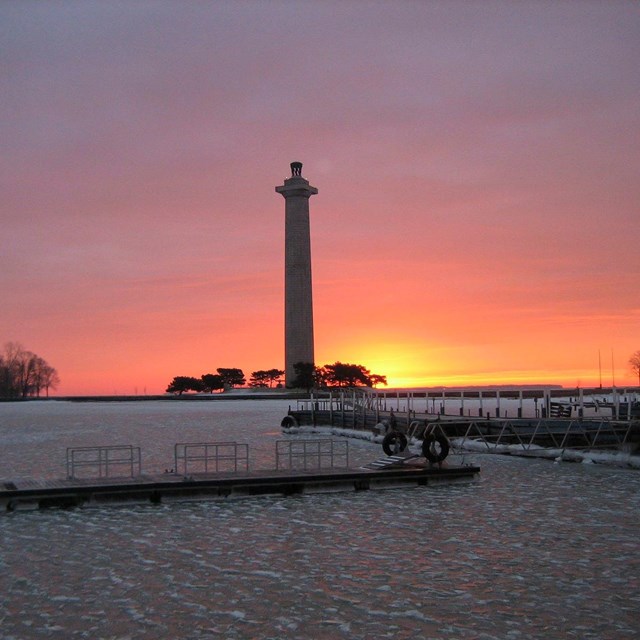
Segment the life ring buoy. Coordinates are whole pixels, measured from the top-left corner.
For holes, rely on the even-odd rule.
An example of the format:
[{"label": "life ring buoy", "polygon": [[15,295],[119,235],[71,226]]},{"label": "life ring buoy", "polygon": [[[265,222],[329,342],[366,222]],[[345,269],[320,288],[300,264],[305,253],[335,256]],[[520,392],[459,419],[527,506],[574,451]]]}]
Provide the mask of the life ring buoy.
[{"label": "life ring buoy", "polygon": [[281,427],[284,429],[295,428],[299,427],[299,425],[295,417],[291,415],[287,415],[282,419],[281,423]]},{"label": "life ring buoy", "polygon": [[423,441],[422,450],[423,456],[431,463],[439,463],[445,460],[449,453],[450,449],[450,444],[445,435],[441,433],[435,434],[432,432],[426,434]]},{"label": "life ring buoy", "polygon": [[384,452],[389,456],[394,455],[403,451],[407,448],[408,441],[405,435],[399,431],[392,431],[384,437],[382,444]]}]

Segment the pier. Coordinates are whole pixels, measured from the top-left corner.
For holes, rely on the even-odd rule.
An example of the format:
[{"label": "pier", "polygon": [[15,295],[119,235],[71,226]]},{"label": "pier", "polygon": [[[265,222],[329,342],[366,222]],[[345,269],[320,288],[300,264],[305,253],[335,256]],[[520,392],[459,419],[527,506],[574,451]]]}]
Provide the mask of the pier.
[{"label": "pier", "polygon": [[431,486],[473,480],[481,470],[476,465],[431,465],[412,456],[385,456],[358,468],[349,467],[348,441],[330,439],[278,440],[275,453],[276,468],[272,470],[250,470],[248,445],[233,442],[177,443],[174,449],[174,467],[162,473],[142,473],[139,447],[128,446],[71,448],[67,450],[67,478],[53,480],[0,480],[0,512],[8,512],[54,508],[94,507],[127,504],[155,504],[201,500],[225,500],[261,496],[290,496],[332,492],[350,492]]},{"label": "pier", "polygon": [[469,390],[413,392],[348,391],[323,393],[297,402],[282,422],[282,427],[317,426],[323,425],[374,432],[380,423],[391,419],[392,412],[398,428],[410,438],[421,438],[429,425],[437,424],[439,430],[459,446],[470,440],[482,442],[488,451],[507,445],[520,445],[523,449],[544,448],[586,450],[610,450],[631,453],[640,452],[640,407],[637,390],[619,390],[607,389],[569,391],[556,389],[516,390]]}]

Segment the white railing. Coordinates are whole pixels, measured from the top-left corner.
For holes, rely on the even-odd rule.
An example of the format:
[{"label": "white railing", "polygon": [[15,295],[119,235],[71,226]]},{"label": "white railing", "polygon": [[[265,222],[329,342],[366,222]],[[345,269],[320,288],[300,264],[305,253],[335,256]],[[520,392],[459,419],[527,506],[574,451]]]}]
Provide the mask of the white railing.
[{"label": "white railing", "polygon": [[312,470],[342,468],[348,468],[349,458],[348,441],[342,440],[308,440],[282,440],[276,442],[276,470],[287,469],[292,470],[297,469]]},{"label": "white railing", "polygon": [[66,469],[68,478],[76,478],[82,470],[91,478],[135,477],[141,474],[141,452],[140,447],[125,445],[123,446],[89,447],[66,448]]},{"label": "white railing", "polygon": [[211,443],[177,443],[174,448],[175,472],[186,476],[195,473],[217,473],[225,471],[231,471],[236,472],[240,470],[247,471],[249,467],[248,445],[234,442],[213,442]]}]

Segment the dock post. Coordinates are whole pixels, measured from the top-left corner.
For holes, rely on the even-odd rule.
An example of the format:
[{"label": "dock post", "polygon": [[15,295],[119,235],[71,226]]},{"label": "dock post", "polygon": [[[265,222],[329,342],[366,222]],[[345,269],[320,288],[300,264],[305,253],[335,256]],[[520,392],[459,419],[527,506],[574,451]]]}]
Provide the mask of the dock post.
[{"label": "dock post", "polygon": [[478,412],[479,417],[482,417],[483,415],[483,398],[482,391],[479,391],[479,414]]},{"label": "dock post", "polygon": [[352,397],[352,428],[356,429],[356,394],[354,389]]},{"label": "dock post", "polygon": [[583,390],[581,387],[579,390],[579,405],[578,412],[579,418],[583,419],[584,413],[584,395]]},{"label": "dock post", "polygon": [[543,400],[544,404],[543,409],[543,417],[547,419],[550,415],[550,391],[546,389],[544,390],[543,391]]},{"label": "dock post", "polygon": [[519,392],[519,403],[518,414],[518,418],[522,418],[523,410],[523,394],[521,389]]},{"label": "dock post", "polygon": [[499,418],[500,416],[500,392],[498,391],[496,391],[496,417]]},{"label": "dock post", "polygon": [[461,391],[460,394],[461,403],[460,406],[460,410],[459,412],[461,417],[464,416],[464,391]]}]

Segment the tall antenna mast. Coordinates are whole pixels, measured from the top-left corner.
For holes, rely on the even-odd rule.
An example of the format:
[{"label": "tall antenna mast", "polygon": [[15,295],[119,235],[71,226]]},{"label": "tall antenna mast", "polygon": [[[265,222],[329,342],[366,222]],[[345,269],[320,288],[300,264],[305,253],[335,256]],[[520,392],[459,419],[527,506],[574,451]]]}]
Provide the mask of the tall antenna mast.
[{"label": "tall antenna mast", "polygon": [[600,349],[598,349],[599,369],[599,388],[602,389],[602,368],[601,357],[601,353]]},{"label": "tall antenna mast", "polygon": [[612,379],[612,386],[615,387],[615,377],[614,360],[614,356],[613,347],[611,350],[611,359]]}]

